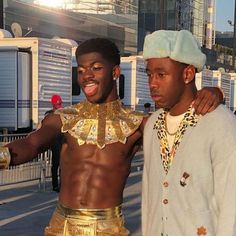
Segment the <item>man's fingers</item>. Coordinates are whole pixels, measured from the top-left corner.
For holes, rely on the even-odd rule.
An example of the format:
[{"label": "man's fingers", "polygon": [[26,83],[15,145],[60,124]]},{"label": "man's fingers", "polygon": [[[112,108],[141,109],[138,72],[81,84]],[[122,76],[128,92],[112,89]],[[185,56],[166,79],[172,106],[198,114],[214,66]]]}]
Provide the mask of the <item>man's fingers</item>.
[{"label": "man's fingers", "polygon": [[199,115],[199,114],[203,115],[214,110],[220,103],[221,99],[221,96],[219,96],[219,89],[215,88],[207,87],[200,90],[197,93],[197,94],[196,98],[193,104],[194,110],[195,108],[195,113]]},{"label": "man's fingers", "polygon": [[198,96],[198,97],[195,101],[193,105],[193,106],[195,109],[195,113],[198,114],[204,114],[206,113],[206,109],[207,111],[212,105],[212,100],[207,96],[208,97],[204,96]]},{"label": "man's fingers", "polygon": [[212,111],[215,110],[218,104],[218,102],[214,99],[210,99],[204,98],[200,101],[202,102],[200,103],[195,111],[197,115],[198,114],[199,116],[199,114],[204,115],[207,113]]},{"label": "man's fingers", "polygon": [[215,108],[214,104],[207,102],[206,102],[204,106],[203,106],[201,110],[199,108],[199,114],[204,115],[209,112],[215,109]]}]

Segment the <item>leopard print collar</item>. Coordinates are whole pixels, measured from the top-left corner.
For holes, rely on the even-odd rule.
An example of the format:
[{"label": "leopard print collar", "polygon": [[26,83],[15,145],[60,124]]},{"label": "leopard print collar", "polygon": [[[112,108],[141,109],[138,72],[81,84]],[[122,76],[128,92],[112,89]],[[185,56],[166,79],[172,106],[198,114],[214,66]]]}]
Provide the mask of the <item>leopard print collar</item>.
[{"label": "leopard print collar", "polygon": [[191,105],[186,112],[183,119],[180,124],[175,136],[174,141],[172,148],[169,147],[167,139],[167,133],[166,129],[165,122],[167,111],[162,111],[159,115],[156,122],[155,123],[153,129],[157,131],[157,135],[160,141],[160,153],[163,166],[164,170],[167,174],[173,161],[173,159],[175,155],[183,136],[188,126],[190,126],[195,127],[199,119],[199,115],[198,117],[194,112],[194,110]]}]

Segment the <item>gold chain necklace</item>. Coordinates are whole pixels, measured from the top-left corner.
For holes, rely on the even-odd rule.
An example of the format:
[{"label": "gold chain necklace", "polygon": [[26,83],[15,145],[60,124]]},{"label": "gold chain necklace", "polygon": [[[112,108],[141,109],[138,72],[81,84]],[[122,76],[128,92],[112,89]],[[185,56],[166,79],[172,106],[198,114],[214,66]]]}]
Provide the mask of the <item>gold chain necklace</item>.
[{"label": "gold chain necklace", "polygon": [[180,125],[182,121],[182,119],[179,125],[178,126],[176,131],[172,133],[168,130],[167,123],[167,114],[168,114],[166,111],[165,118],[165,129],[168,135],[173,136],[175,136],[177,133]]},{"label": "gold chain necklace", "polygon": [[[184,134],[188,126],[190,126],[195,127],[198,121],[199,117],[193,113],[192,107],[190,106],[179,125],[177,132],[171,133],[168,131],[166,123],[166,119],[167,111],[164,111],[160,113],[155,124],[154,125],[153,130],[157,130],[157,134],[158,138],[160,141],[160,153],[163,166],[166,173],[167,174],[172,163],[173,159],[181,141]],[[171,150],[169,148],[167,137],[168,132],[169,133],[176,136],[175,137],[175,138],[173,146]]]}]

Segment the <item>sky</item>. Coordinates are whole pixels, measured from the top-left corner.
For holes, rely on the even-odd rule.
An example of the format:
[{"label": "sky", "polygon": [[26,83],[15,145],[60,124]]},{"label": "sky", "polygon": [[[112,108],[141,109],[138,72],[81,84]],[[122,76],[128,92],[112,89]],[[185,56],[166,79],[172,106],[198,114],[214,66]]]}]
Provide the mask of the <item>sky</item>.
[{"label": "sky", "polygon": [[216,0],[216,30],[219,31],[233,31],[233,26],[230,26],[228,22],[228,20],[231,20],[233,24],[234,22],[234,3],[236,0]]}]

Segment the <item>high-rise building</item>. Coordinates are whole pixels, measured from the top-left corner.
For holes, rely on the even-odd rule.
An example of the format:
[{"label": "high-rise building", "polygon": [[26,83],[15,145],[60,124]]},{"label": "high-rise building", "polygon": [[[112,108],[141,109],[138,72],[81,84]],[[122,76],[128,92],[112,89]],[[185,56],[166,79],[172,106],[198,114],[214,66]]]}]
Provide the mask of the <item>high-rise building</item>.
[{"label": "high-rise building", "polygon": [[109,37],[118,45],[123,55],[128,54],[134,55],[143,50],[142,49],[145,35],[159,29],[179,30],[184,29],[190,30],[198,39],[202,46],[211,49],[214,44],[215,32],[215,0],[59,0],[55,1],[43,0],[2,0],[6,2],[5,15],[5,21],[6,29],[10,31],[12,23],[17,22],[22,26],[24,35],[28,33],[27,28],[32,29],[30,36],[47,37],[49,38],[55,36],[71,38],[79,42],[85,39],[93,37]]},{"label": "high-rise building", "polygon": [[138,51],[142,51],[142,48],[145,35],[156,30],[162,29],[175,30],[186,29],[192,32],[198,39],[202,46],[212,49],[212,44],[214,44],[215,28],[215,0],[140,0],[139,3],[138,26]]},{"label": "high-rise building", "polygon": [[215,43],[215,32],[216,32],[215,28],[215,24],[216,6],[216,0],[208,0],[207,8],[207,12],[206,29],[206,43],[205,41],[206,48],[212,49],[212,47]]},{"label": "high-rise building", "polygon": [[138,14],[138,0],[89,0],[91,1],[85,0],[72,0],[64,6],[67,10],[69,9],[74,12],[84,13],[84,14],[105,20],[120,25],[124,27],[124,50],[126,53],[135,54],[137,53],[137,36]]},{"label": "high-rise building", "polygon": [[[131,54],[137,54],[137,34],[138,12],[138,0],[60,0],[56,1],[40,0],[5,0],[5,6],[4,10],[5,14],[5,29],[11,31],[11,27],[14,22],[19,23],[22,28],[23,35],[41,37],[51,38],[55,36],[60,37],[73,39],[79,42],[92,37],[107,37],[114,41],[118,46],[122,54],[122,55]],[[30,34],[29,35],[27,29],[31,29]]]},{"label": "high-rise building", "polygon": [[[138,0],[79,0],[62,0],[57,2],[56,7],[62,9],[69,11],[80,13],[96,18],[102,19],[116,24],[124,27],[124,52],[130,54],[137,54],[137,34],[138,12]],[[53,4],[46,0],[35,0],[34,3],[40,5],[44,5],[49,6]]]}]

